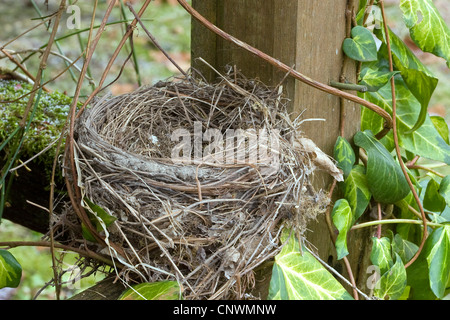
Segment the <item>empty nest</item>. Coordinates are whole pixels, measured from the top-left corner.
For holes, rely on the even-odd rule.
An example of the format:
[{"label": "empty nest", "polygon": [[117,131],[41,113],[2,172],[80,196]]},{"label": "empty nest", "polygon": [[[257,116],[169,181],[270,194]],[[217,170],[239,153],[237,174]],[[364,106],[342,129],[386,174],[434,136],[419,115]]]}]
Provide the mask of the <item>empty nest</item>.
[{"label": "empty nest", "polygon": [[[174,79],[112,98],[104,97],[85,110],[76,125],[75,149],[78,184],[85,197],[118,219],[102,231],[107,240],[120,246],[127,256],[120,256],[116,251],[87,242],[91,249],[119,260],[125,266],[117,273],[123,281],[151,282],[170,279],[180,282],[185,299],[239,299],[253,297],[249,292],[255,282],[254,269],[278,253],[281,245],[278,240],[282,226],[287,226],[301,236],[307,220],[324,211],[328,203],[327,196],[321,192],[314,192],[310,184],[310,177],[316,168],[318,153],[305,146],[305,139],[301,137],[301,118],[292,120],[287,110],[287,101],[281,94],[281,86],[270,88],[255,80],[249,80],[239,74],[229,73],[213,84],[191,78]],[[245,137],[241,144],[233,143],[235,136],[227,137],[227,129],[239,130]],[[261,135],[266,134],[266,150],[252,139],[252,134]],[[177,132],[190,132],[191,145],[183,143]],[[79,231],[73,235],[81,247],[86,244]],[[212,135],[221,143],[212,144]],[[268,156],[254,158],[255,154]],[[84,207],[92,212],[84,202]]]}]

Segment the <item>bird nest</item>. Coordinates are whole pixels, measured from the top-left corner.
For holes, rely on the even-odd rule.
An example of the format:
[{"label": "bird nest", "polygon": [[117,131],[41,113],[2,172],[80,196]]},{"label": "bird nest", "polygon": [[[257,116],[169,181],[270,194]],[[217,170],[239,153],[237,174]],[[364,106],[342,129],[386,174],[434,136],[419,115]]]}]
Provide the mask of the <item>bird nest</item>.
[{"label": "bird nest", "polygon": [[[281,86],[270,88],[255,80],[249,80],[238,74],[227,74],[212,85],[192,78],[174,79],[119,96],[100,99],[84,112],[76,123],[75,158],[77,173],[77,183],[82,193],[82,204],[90,213],[98,216],[98,211],[92,210],[94,204],[114,218],[112,223],[102,222],[101,234],[106,238],[106,248],[83,239],[81,231],[73,235],[82,246],[90,245],[90,250],[109,255],[123,265],[118,274],[123,281],[151,282],[170,279],[180,282],[185,299],[242,299],[255,282],[254,269],[279,252],[281,245],[278,240],[282,226],[288,224],[299,236],[303,233],[307,221],[325,210],[329,199],[324,192],[312,190],[309,178],[318,166],[324,168],[337,177],[340,173],[331,161],[311,141],[301,135],[301,118],[292,120],[287,110],[287,101],[281,94]],[[109,245],[111,242],[123,249],[121,254]]]}]

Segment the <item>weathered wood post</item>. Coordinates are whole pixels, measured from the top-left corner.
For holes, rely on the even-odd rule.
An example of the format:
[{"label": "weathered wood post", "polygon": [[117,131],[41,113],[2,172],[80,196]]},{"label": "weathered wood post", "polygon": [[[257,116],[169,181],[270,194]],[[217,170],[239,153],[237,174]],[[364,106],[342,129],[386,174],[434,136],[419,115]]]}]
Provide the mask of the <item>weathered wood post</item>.
[{"label": "weathered wood post", "polygon": [[[344,62],[345,58],[341,49],[343,40],[350,29],[348,22],[353,8],[358,9],[358,0],[324,0],[320,1],[300,0],[193,0],[193,7],[208,20],[226,32],[288,65],[313,79],[328,84],[331,80],[338,81],[342,75],[349,81],[355,83],[356,79],[355,64],[351,61]],[[284,84],[285,93],[292,101],[291,106],[294,116],[303,113],[303,119],[324,119],[304,123],[303,130],[322,150],[331,155],[335,141],[340,133],[341,112],[344,111],[344,137],[350,141],[359,127],[360,106],[315,89],[289,77]],[[192,24],[192,65],[201,71],[210,80],[214,75],[195,59],[200,56],[221,71],[226,64],[234,65],[249,78],[258,78],[270,85],[277,85],[285,74],[261,59],[220,38],[193,19]],[[329,234],[324,215],[308,226],[307,240],[315,246],[322,259],[346,276],[345,269],[341,261],[336,261],[335,250]],[[367,255],[370,251],[369,231],[353,232],[349,241],[349,260],[358,286],[364,290],[367,266]],[[324,174],[316,174],[315,179],[315,187],[326,190],[330,188],[331,178]],[[261,288],[262,298],[266,289]]]}]

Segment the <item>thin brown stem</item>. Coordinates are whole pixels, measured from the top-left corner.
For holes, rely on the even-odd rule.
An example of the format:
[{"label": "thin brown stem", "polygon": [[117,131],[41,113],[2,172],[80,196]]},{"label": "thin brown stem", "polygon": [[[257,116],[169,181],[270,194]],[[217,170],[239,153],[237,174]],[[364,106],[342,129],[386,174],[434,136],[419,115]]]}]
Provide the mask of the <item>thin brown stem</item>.
[{"label": "thin brown stem", "polygon": [[[381,205],[378,201],[377,206],[377,210],[378,220],[382,220],[382,214]],[[382,226],[380,223],[377,227],[377,238],[380,239],[381,237]]]},{"label": "thin brown stem", "polygon": [[186,77],[187,77],[187,75],[185,71],[179,66],[159,44],[156,40],[156,39],[148,30],[143,23],[139,16],[135,11],[132,6],[130,2],[126,2],[129,9],[133,14],[145,32],[152,42],[165,56],[180,72],[182,74]]},{"label": "thin brown stem", "polygon": [[[422,205],[418,195],[412,183],[407,171],[404,163],[402,159],[398,139],[397,127],[396,118],[396,110],[395,87],[395,81],[394,77],[391,77],[392,108],[393,130],[393,134],[396,153],[399,162],[403,173],[411,190],[420,210],[423,224],[423,233],[422,240],[420,244],[419,248],[413,258],[405,264],[405,268],[409,267],[418,257],[422,250],[424,246],[426,239],[428,235],[427,225],[427,221],[425,213]],[[393,70],[393,63],[391,49],[390,45],[389,32],[387,22],[385,15],[384,5],[384,1],[380,0],[379,3],[382,15],[385,34],[386,34],[386,42],[389,60],[389,66],[391,73]]]},{"label": "thin brown stem", "polygon": [[58,243],[53,243],[45,241],[7,241],[5,242],[0,242],[0,247],[9,249],[11,248],[27,246],[43,247],[56,248],[74,252],[79,254],[82,256],[94,259],[98,261],[106,263],[110,266],[117,267],[122,267],[122,263],[114,261],[104,256],[89,250],[84,250],[66,245]]}]

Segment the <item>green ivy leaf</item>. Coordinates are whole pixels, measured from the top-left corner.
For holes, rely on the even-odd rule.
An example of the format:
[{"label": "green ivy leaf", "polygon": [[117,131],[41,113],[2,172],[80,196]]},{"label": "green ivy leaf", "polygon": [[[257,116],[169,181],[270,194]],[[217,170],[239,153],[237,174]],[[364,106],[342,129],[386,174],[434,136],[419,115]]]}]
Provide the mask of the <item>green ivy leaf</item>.
[{"label": "green ivy leaf", "polygon": [[348,201],[353,213],[353,223],[363,214],[367,207],[370,201],[371,195],[368,187],[367,178],[365,174],[365,170],[364,166],[360,165],[356,165],[351,171],[347,178],[344,180],[343,187],[344,197]]},{"label": "green ivy leaf", "polygon": [[449,128],[444,118],[439,116],[430,116],[430,118],[433,124],[437,131],[443,139],[447,144],[450,144],[449,137]]},{"label": "green ivy leaf", "polygon": [[406,287],[407,281],[407,274],[402,260],[399,255],[395,253],[395,257],[396,257],[394,265],[387,271],[382,275],[374,291],[374,295],[382,299],[387,300],[397,300],[403,293]]},{"label": "green ivy leaf", "polygon": [[109,214],[106,210],[99,206],[93,203],[87,198],[85,196],[84,200],[85,202],[93,212],[96,215],[92,214],[91,213],[90,218],[95,227],[96,226],[98,231],[104,230],[103,229],[101,225],[102,221],[105,225],[107,227],[117,220],[117,218]]},{"label": "green ivy leaf", "polygon": [[296,238],[290,234],[290,230],[284,229],[281,236],[281,241],[285,244],[279,254],[275,258],[269,289],[268,300],[352,300],[351,296],[335,278],[323,267],[321,263],[314,258],[305,248],[300,252],[299,244]]},{"label": "green ivy leaf", "polygon": [[433,293],[439,298],[443,298],[445,290],[450,277],[450,225],[445,225],[447,226],[437,228],[432,232],[427,240],[429,243],[426,250],[427,254],[426,259],[428,263],[430,286]]},{"label": "green ivy leaf", "polygon": [[364,85],[368,88],[368,91],[373,92],[377,91],[384,86],[389,82],[390,78],[396,74],[400,73],[399,71],[387,72],[374,69],[367,67],[363,68],[360,74],[361,79],[359,84]]},{"label": "green ivy leaf", "polygon": [[331,215],[333,223],[339,232],[335,243],[337,254],[337,259],[341,259],[349,254],[347,247],[347,235],[348,231],[351,227],[354,219],[352,211],[350,205],[346,199],[340,199],[335,202]]},{"label": "green ivy leaf", "polygon": [[[404,81],[400,78],[395,78],[397,112],[397,123],[400,146],[412,153],[428,159],[443,162],[450,165],[450,147],[442,138],[431,121],[427,114],[425,121],[421,127],[410,134],[407,133],[413,128],[417,115],[417,110],[420,109],[420,104],[411,92],[405,85]],[[376,92],[367,92],[361,95],[365,99],[376,104],[392,114],[392,103],[391,86],[388,84]],[[370,130],[373,132],[378,132],[382,129],[383,123],[383,119],[371,110],[363,110],[362,114],[361,127],[362,130]]]},{"label": "green ivy leaf", "polygon": [[337,162],[338,167],[343,170],[344,177],[347,177],[351,170],[355,162],[355,155],[352,147],[348,141],[344,137],[339,136],[335,144],[334,149],[334,158]]},{"label": "green ivy leaf", "polygon": [[9,287],[16,288],[20,284],[22,273],[22,267],[12,254],[8,251],[0,248],[0,289],[5,287]]},{"label": "green ivy leaf", "polygon": [[446,175],[441,181],[439,188],[439,193],[444,199],[448,207],[449,206],[450,208],[450,175]]},{"label": "green ivy leaf", "polygon": [[127,290],[120,296],[118,300],[182,300],[181,289],[177,281],[160,281],[160,282],[146,283],[142,283],[135,285],[131,288]]},{"label": "green ivy leaf", "polygon": [[433,53],[435,55],[444,58],[447,62],[447,64],[450,68],[450,30],[431,0],[400,0],[400,8],[403,13],[403,19],[406,25],[410,30],[411,38],[422,51]]},{"label": "green ivy leaf", "polygon": [[425,209],[435,212],[441,212],[445,209],[446,203],[444,198],[439,192],[440,187],[439,183],[434,180],[435,179],[430,179],[427,185],[423,200],[423,205]]},{"label": "green ivy leaf", "polygon": [[[99,206],[95,204],[86,197],[84,197],[84,201],[88,207],[87,213],[90,220],[92,224],[96,229],[99,232],[106,230],[106,228],[110,226],[113,222],[117,220],[117,218],[109,214],[106,210]],[[82,236],[87,240],[92,242],[96,242],[95,238],[84,223],[81,224],[82,232]]]},{"label": "green ivy leaf", "polygon": [[373,136],[372,132],[368,131],[361,132],[360,131],[355,134],[354,140],[355,144],[365,149],[368,155],[367,168],[366,173],[369,189],[376,201],[383,203],[394,203],[405,197],[410,191],[409,186],[398,163],[393,158],[383,145]]},{"label": "green ivy leaf", "polygon": [[380,274],[383,274],[389,270],[392,266],[394,262],[391,255],[391,244],[389,238],[385,237],[380,238],[372,237],[372,241],[373,243],[370,258],[372,264],[378,266],[380,270]]},{"label": "green ivy leaf", "polygon": [[[395,68],[400,71],[406,85],[411,92],[419,102],[420,104],[413,114],[417,117],[412,128],[407,132],[409,133],[413,132],[419,128],[423,124],[426,119],[428,105],[431,97],[437,85],[438,80],[422,63],[411,51],[401,39],[393,32],[389,28],[389,33],[392,56]],[[384,43],[379,50],[387,56],[387,49]],[[386,43],[384,29],[382,27],[382,36],[379,37]]]},{"label": "green ivy leaf", "polygon": [[355,26],[351,31],[351,38],[346,38],[343,43],[343,50],[346,55],[352,59],[359,61],[373,61],[377,60],[377,47],[375,41],[371,32],[367,29],[361,26]]},{"label": "green ivy leaf", "polygon": [[399,255],[403,262],[404,263],[406,263],[411,260],[418,250],[419,247],[415,244],[414,243],[407,240],[403,239],[399,233],[396,233],[392,242],[392,250]]}]

